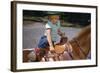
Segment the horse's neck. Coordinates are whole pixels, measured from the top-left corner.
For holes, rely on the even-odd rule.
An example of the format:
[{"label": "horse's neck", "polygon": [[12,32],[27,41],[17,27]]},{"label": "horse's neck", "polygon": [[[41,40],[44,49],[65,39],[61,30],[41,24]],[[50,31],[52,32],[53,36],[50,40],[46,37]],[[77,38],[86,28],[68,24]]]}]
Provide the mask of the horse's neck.
[{"label": "horse's neck", "polygon": [[77,48],[79,46],[81,50],[82,48],[82,52],[83,51],[85,55],[87,55],[91,48],[91,28],[92,27],[88,26],[84,28],[80,31],[76,37],[75,37],[70,41],[73,46],[74,49],[76,45],[75,44],[79,45],[75,48]]}]

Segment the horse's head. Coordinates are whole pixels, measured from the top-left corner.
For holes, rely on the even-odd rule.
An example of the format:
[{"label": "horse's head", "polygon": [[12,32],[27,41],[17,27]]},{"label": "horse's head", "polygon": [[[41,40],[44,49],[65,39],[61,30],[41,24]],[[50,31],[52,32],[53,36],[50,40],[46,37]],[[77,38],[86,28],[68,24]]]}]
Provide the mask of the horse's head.
[{"label": "horse's head", "polygon": [[77,58],[76,57],[78,56],[78,59],[86,59],[88,54],[91,49],[91,26],[89,26],[91,25],[87,26],[82,29],[81,30],[77,35],[77,36],[73,38],[70,42],[73,48],[73,55],[76,60]]}]

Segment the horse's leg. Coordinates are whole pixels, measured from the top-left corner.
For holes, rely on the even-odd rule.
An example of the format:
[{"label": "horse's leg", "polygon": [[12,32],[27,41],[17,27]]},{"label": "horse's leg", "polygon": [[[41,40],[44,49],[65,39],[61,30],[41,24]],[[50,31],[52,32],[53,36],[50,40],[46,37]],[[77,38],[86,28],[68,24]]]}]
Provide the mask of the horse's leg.
[{"label": "horse's leg", "polygon": [[45,62],[45,58],[44,57],[40,60],[43,62]]},{"label": "horse's leg", "polygon": [[64,58],[63,53],[59,55],[59,57],[60,61],[64,60]]},{"label": "horse's leg", "polygon": [[63,60],[72,60],[72,58],[70,54],[71,53],[69,53],[66,51],[64,51],[63,56]]},{"label": "horse's leg", "polygon": [[53,59],[55,61],[60,61],[60,60],[59,56],[54,56]]},{"label": "horse's leg", "polygon": [[35,60],[39,62],[42,61],[42,56],[38,55],[36,55],[36,57],[37,59]]}]

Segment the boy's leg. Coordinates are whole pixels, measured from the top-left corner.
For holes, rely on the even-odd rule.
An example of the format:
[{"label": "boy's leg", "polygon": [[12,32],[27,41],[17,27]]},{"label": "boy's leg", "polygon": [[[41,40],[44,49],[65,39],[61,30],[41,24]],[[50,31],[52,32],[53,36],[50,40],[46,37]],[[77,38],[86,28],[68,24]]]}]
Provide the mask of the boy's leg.
[{"label": "boy's leg", "polygon": [[44,49],[48,47],[49,45],[47,39],[47,37],[46,36],[42,36],[40,40],[39,39],[38,48]]},{"label": "boy's leg", "polygon": [[46,60],[44,56],[46,56],[47,52],[48,54],[49,48],[48,50],[49,45],[47,39],[47,37],[46,36],[42,36],[39,42],[38,47],[40,50],[40,54],[39,54],[43,60],[43,57],[45,61]]}]

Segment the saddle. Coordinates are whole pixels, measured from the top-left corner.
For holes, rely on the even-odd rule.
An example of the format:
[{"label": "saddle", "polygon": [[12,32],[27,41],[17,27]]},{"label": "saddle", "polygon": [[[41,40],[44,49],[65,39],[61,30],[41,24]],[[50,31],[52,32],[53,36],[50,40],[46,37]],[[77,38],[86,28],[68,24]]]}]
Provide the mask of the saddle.
[{"label": "saddle", "polygon": [[48,60],[51,59],[54,61],[62,60],[60,59],[64,52],[66,47],[64,44],[68,41],[68,38],[66,37],[62,37],[60,41],[60,43],[55,44],[54,47],[54,53],[50,53],[49,49],[47,53],[43,58],[42,56],[42,60],[46,61],[50,61]]}]

